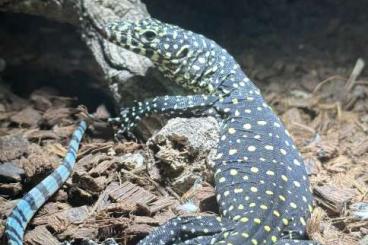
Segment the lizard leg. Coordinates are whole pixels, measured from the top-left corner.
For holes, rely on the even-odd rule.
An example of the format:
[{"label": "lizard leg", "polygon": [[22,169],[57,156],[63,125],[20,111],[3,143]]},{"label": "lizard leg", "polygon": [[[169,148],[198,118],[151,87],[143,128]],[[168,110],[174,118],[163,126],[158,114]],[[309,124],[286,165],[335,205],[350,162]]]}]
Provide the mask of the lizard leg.
[{"label": "lizard leg", "polygon": [[[120,117],[110,118],[109,121],[111,124],[119,126],[120,128],[116,134],[117,138],[121,138],[123,134],[128,132],[134,128],[137,124],[143,117],[148,116],[152,114],[163,114],[171,116],[176,116],[186,114],[191,114],[193,115],[196,110],[203,110],[199,113],[203,115],[203,111],[207,109],[211,108],[218,99],[218,97],[210,95],[209,96],[203,95],[192,95],[190,96],[164,96],[146,100],[142,102],[137,102],[134,106],[126,108],[122,108],[120,113]],[[208,115],[215,112],[215,110],[210,110],[205,113]]]},{"label": "lizard leg", "polygon": [[221,219],[220,217],[214,216],[198,216],[196,217],[191,216],[187,217],[180,217],[174,218],[169,221],[165,224],[157,228],[137,244],[140,245],[154,245],[158,244],[162,245],[177,244],[208,244],[203,241],[208,241],[220,233],[225,232],[231,230],[234,225],[234,223],[228,220]]}]

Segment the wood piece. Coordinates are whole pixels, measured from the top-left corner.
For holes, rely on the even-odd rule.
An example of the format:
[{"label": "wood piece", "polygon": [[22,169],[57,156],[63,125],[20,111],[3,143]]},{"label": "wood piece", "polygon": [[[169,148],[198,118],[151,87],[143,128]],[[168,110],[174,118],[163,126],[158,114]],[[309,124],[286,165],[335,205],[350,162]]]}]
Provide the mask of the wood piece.
[{"label": "wood piece", "polygon": [[150,233],[153,229],[153,227],[149,225],[145,224],[134,224],[129,226],[125,229],[124,233],[127,235],[142,236],[144,236]]},{"label": "wood piece", "polygon": [[172,197],[161,197],[156,200],[156,201],[149,203],[148,207],[149,215],[151,215],[167,207],[174,205],[174,204],[178,202]]},{"label": "wood piece", "polygon": [[32,224],[37,226],[44,225],[45,225],[50,228],[54,231],[59,233],[65,230],[71,224],[78,224],[84,221],[89,215],[89,208],[86,206],[82,206],[75,208],[71,208],[54,213],[41,216],[42,217],[35,217],[32,222]]},{"label": "wood piece", "polygon": [[212,186],[208,185],[207,186],[203,186],[196,192],[195,196],[199,203],[199,207],[201,212],[209,212],[218,213],[218,205],[217,203],[215,190]]},{"label": "wood piece", "polygon": [[346,207],[347,203],[351,201],[356,194],[356,190],[349,188],[340,188],[333,186],[329,185],[325,185],[323,186],[317,186],[314,188],[314,192],[317,196],[316,199],[318,202],[324,206],[329,210],[336,214],[341,213],[344,208]]},{"label": "wood piece", "polygon": [[140,187],[132,183],[127,181],[128,182],[125,182],[120,186],[108,195],[116,202],[127,202],[136,203],[147,204],[157,199],[157,197],[151,193]]},{"label": "wood piece", "polygon": [[17,182],[18,183],[0,183],[0,195],[9,196],[18,196],[21,192],[23,189],[23,187],[21,183]]},{"label": "wood piece", "polygon": [[41,114],[36,110],[31,107],[28,107],[20,111],[11,117],[10,116],[11,121],[17,123],[17,124],[22,126],[34,128],[37,127],[40,122],[42,118]]},{"label": "wood piece", "polygon": [[61,243],[47,230],[46,226],[37,226],[36,228],[30,231],[25,234],[24,243],[27,245],[38,245],[42,244],[53,245],[58,245]]},{"label": "wood piece", "polygon": [[0,150],[1,148],[0,155],[0,161],[3,162],[10,161],[19,157],[23,155],[24,154],[28,153],[28,149],[29,143],[21,134],[11,134],[13,135],[9,135],[0,137]]}]

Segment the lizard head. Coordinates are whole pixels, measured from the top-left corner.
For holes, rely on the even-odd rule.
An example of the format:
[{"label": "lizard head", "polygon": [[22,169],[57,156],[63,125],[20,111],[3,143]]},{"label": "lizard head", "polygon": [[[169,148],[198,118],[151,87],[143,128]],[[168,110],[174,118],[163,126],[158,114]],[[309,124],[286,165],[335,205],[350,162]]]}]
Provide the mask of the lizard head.
[{"label": "lizard head", "polygon": [[188,32],[176,26],[167,24],[153,18],[147,18],[135,22],[127,21],[119,21],[111,23],[106,26],[107,36],[109,40],[120,46],[133,52],[148,57],[155,63],[167,63],[173,61],[179,62],[185,59],[188,55],[190,51],[189,46],[190,39],[188,36]]}]

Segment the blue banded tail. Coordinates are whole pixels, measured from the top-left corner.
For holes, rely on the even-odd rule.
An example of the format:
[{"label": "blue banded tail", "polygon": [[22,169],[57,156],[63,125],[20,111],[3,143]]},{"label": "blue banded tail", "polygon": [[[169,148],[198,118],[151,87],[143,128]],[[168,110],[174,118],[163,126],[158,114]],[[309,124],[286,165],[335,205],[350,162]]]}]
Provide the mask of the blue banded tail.
[{"label": "blue banded tail", "polygon": [[28,223],[40,207],[60,188],[70,175],[73,169],[75,164],[80,143],[84,133],[87,127],[87,123],[85,121],[81,121],[78,127],[74,132],[70,141],[67,153],[61,165],[55,169],[52,173],[36,186],[27,193],[17,204],[7,219],[6,224],[5,234],[8,240],[8,245],[19,245],[23,244],[23,237]]}]

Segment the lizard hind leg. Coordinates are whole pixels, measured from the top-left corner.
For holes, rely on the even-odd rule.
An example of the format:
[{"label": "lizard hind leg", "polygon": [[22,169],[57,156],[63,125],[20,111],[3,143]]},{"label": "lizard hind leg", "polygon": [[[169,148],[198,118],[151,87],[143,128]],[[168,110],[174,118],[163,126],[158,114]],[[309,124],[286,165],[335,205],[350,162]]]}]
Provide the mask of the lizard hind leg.
[{"label": "lizard hind leg", "polygon": [[153,245],[160,244],[164,245],[175,244],[209,244],[204,242],[210,241],[215,238],[220,234],[227,231],[231,231],[236,223],[226,220],[222,219],[216,216],[189,216],[187,217],[180,217],[174,218],[170,220],[165,224],[157,228],[137,244],[142,245]]}]

